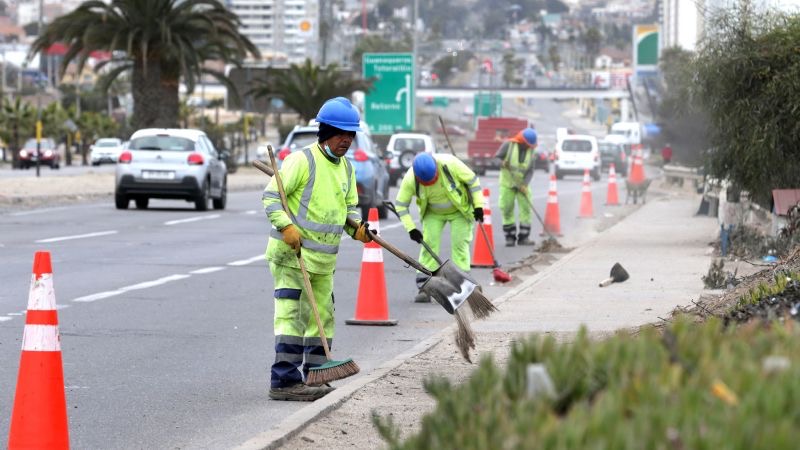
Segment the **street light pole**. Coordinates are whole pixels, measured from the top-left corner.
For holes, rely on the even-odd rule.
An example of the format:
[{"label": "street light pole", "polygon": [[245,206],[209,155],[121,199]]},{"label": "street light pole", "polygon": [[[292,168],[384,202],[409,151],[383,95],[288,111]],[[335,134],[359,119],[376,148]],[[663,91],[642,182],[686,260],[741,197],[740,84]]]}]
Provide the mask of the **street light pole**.
[{"label": "street light pole", "polygon": [[[416,90],[418,82],[418,25],[418,20],[419,0],[413,0],[412,41],[412,86],[411,91],[415,94],[408,99],[412,108],[416,108]],[[411,123],[412,129],[416,129],[416,123]],[[413,114],[414,120],[416,122],[416,114]]]},{"label": "street light pole", "polygon": [[[40,88],[41,84],[41,80],[37,79],[36,81],[37,93],[37,109],[36,134],[36,176],[40,177],[41,155],[41,130],[42,126],[41,119],[41,93]],[[37,31],[37,37],[42,37],[43,17],[43,0],[39,0],[39,9]]]}]

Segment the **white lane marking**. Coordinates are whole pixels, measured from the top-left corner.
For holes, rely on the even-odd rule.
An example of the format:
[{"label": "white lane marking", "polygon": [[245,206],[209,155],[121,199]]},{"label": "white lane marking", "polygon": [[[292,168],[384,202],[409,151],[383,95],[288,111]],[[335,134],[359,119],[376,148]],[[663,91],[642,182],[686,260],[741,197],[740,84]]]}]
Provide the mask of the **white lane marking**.
[{"label": "white lane marking", "polygon": [[182,279],[188,278],[192,275],[180,274],[176,274],[150,281],[135,284],[120,288],[116,290],[102,292],[78,298],[71,300],[74,302],[92,302],[103,299],[119,295],[129,291],[144,289],[157,286]]},{"label": "white lane marking", "polygon": [[218,219],[221,216],[218,214],[211,214],[213,215],[208,215],[182,219],[175,220],[164,222],[164,226],[165,225],[169,226],[178,224],[194,222],[204,220]]},{"label": "white lane marking", "polygon": [[21,316],[25,314],[24,312],[19,312],[15,313],[8,313],[9,316]]},{"label": "white lane marking", "polygon": [[19,212],[11,213],[8,215],[16,217],[48,213],[56,211],[69,210],[73,210],[77,208],[91,208],[106,207],[106,204],[98,204],[96,205],[77,206],[59,207],[45,208]]},{"label": "white lane marking", "polygon": [[77,298],[72,300],[74,302],[91,302],[111,297],[122,294],[125,291],[119,290],[113,291],[107,291],[89,295],[87,296]]},{"label": "white lane marking", "polygon": [[13,319],[12,317],[4,317],[0,316],[0,322],[7,321],[9,321]]},{"label": "white lane marking", "polygon": [[254,215],[260,212],[257,210],[249,210],[244,212],[241,214],[248,215]]},{"label": "white lane marking", "polygon": [[220,271],[225,269],[225,267],[221,267],[217,266],[218,267],[210,267],[198,269],[190,272],[190,274],[206,274],[215,272]]},{"label": "white lane marking", "polygon": [[180,274],[171,275],[154,280],[140,283],[118,289],[124,292],[135,290],[145,289],[165,284],[169,282],[176,281],[188,278],[192,275]]},{"label": "white lane marking", "polygon": [[78,235],[56,237],[38,240],[34,243],[50,243],[69,240],[88,238],[95,237],[110,235],[119,233],[115,230],[110,230],[108,231],[97,232]]},{"label": "white lane marking", "polygon": [[240,260],[231,262],[226,265],[230,266],[243,266],[265,259],[265,255],[261,254],[248,259]]}]

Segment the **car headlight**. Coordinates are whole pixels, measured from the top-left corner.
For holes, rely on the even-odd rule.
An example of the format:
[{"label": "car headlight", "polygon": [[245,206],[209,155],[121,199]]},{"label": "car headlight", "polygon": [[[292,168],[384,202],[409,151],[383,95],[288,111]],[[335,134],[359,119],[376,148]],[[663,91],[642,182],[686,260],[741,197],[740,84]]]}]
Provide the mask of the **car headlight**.
[{"label": "car headlight", "polygon": [[53,152],[50,150],[46,150],[43,156],[48,158],[53,156]]},{"label": "car headlight", "polygon": [[28,157],[28,152],[24,150],[21,150],[19,154],[19,155],[21,158],[25,158]]}]

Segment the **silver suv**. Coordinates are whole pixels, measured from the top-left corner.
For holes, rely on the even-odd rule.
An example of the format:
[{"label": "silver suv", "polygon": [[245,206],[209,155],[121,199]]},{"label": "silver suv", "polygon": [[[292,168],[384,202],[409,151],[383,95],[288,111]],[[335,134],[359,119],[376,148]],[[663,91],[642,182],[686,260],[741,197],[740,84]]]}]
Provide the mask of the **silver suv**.
[{"label": "silver suv", "polygon": [[138,209],[146,209],[150,198],[173,199],[181,199],[195,203],[196,210],[203,211],[209,209],[209,200],[213,203],[214,209],[224,209],[226,204],[227,188],[226,152],[219,153],[203,131],[192,129],[143,129],[137,131],[132,135],[127,149],[120,154],[116,170],[115,204],[117,209],[127,209],[132,198]]}]

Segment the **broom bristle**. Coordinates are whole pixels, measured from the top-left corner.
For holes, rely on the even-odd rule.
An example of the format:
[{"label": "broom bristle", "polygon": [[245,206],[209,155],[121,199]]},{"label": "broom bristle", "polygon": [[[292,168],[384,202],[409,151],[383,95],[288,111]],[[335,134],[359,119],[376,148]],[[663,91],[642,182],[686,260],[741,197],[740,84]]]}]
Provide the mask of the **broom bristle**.
[{"label": "broom bristle", "polygon": [[474,316],[478,319],[486,318],[493,312],[498,311],[495,305],[477,289],[475,289],[466,300]]},{"label": "broom bristle", "polygon": [[306,380],[306,384],[311,386],[322,385],[337,380],[343,379],[359,373],[360,369],[356,363],[351,358],[343,361],[338,361],[330,360],[320,366],[316,367],[310,368]]},{"label": "broom bristle", "polygon": [[463,358],[468,362],[472,362],[468,351],[475,348],[475,336],[467,319],[460,310],[456,310],[454,314],[458,326],[455,337],[455,342]]}]

